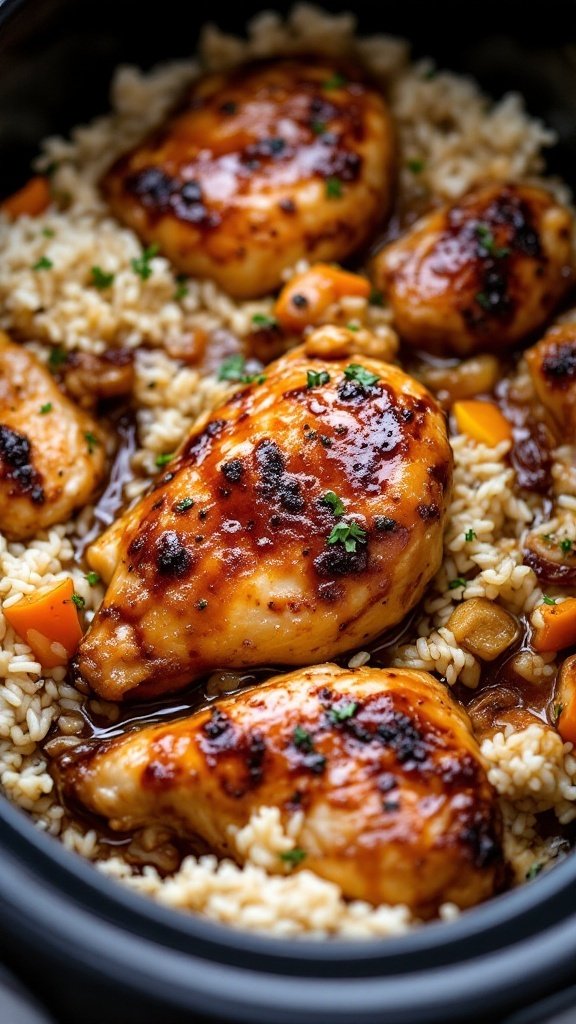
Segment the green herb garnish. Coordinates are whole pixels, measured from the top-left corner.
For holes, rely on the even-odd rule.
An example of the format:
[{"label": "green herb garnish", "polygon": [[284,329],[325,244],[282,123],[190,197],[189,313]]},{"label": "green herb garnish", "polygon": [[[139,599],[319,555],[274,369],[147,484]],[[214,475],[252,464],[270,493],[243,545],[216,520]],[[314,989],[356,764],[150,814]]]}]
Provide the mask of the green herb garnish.
[{"label": "green herb garnish", "polygon": [[72,602],[76,607],[81,609],[85,607],[85,599],[80,595],[76,593],[73,593],[71,599]]},{"label": "green herb garnish", "polygon": [[492,232],[489,226],[482,223],[478,223],[475,230],[477,239],[484,250],[490,255],[497,259],[501,259],[509,255],[509,249],[497,246]]},{"label": "green herb garnish", "polygon": [[155,459],[155,465],[160,468],[168,464],[174,457],[174,453],[166,453],[157,455]]},{"label": "green herb garnish", "polygon": [[329,507],[335,516],[341,516],[345,510],[345,506],[339,497],[332,491],[327,491],[321,499],[321,503]]},{"label": "green herb garnish", "polygon": [[48,227],[44,227],[42,230],[42,235],[47,238],[53,238],[55,235],[55,231],[52,229]]},{"label": "green herb garnish", "polygon": [[342,183],[340,179],[334,175],[326,179],[325,188],[325,194],[328,199],[336,199],[342,197]]},{"label": "green herb garnish", "polygon": [[347,379],[355,381],[364,387],[368,387],[373,385],[379,380],[378,376],[359,364],[350,364],[344,369],[344,374]]},{"label": "green herb garnish", "polygon": [[92,454],[97,446],[99,446],[101,443],[94,433],[87,431],[84,435],[87,445],[89,454]]},{"label": "green herb garnish", "polygon": [[340,542],[344,544],[345,549],[347,553],[355,552],[358,543],[363,544],[367,543],[367,535],[365,530],[364,530],[354,522],[348,523],[340,522],[333,527],[327,539],[327,544],[335,544]]},{"label": "green herb garnish", "polygon": [[202,611],[206,609],[208,605],[208,601],[207,600],[202,598],[196,603],[196,606],[198,610]]},{"label": "green herb garnish", "polygon": [[293,742],[296,747],[301,750],[308,753],[313,751],[314,747],[314,742],[311,733],[299,725],[297,725],[293,732]]},{"label": "green herb garnish", "polygon": [[222,363],[219,369],[218,376],[218,380],[223,381],[228,381],[240,383],[263,383],[266,379],[265,375],[260,373],[248,374],[245,371],[245,359],[241,354],[236,354],[231,356]]},{"label": "green herb garnish", "polygon": [[545,865],[541,862],[537,862],[532,865],[526,873],[526,880],[531,880],[538,876],[542,870]]},{"label": "green herb garnish", "polygon": [[330,379],[329,373],[325,370],[319,371],[307,370],[307,388],[311,388],[329,383]]},{"label": "green herb garnish", "polygon": [[425,166],[425,161],[422,159],[412,159],[407,161],[407,168],[414,174],[420,174],[424,170]]},{"label": "green herb garnish", "polygon": [[116,274],[103,271],[101,267],[97,266],[93,266],[91,269],[92,281],[93,286],[99,290],[104,290],[110,288],[114,282]]},{"label": "green herb garnish", "polygon": [[543,595],[542,600],[543,603],[547,605],[556,605],[556,599],[552,598],[547,595]]},{"label": "green herb garnish", "polygon": [[465,534],[465,541],[469,543],[470,542],[474,541],[476,538],[476,534],[474,530],[472,529],[468,529]]},{"label": "green herb garnish", "polygon": [[312,121],[310,124],[311,131],[316,135],[323,135],[326,131],[326,123],[321,121]]},{"label": "green herb garnish", "polygon": [[573,546],[573,542],[567,538],[565,538],[560,542],[559,546],[563,554],[569,554],[572,550]]},{"label": "green herb garnish", "polygon": [[475,296],[476,302],[486,311],[490,312],[492,309],[492,302],[489,296],[484,292],[478,292]]},{"label": "green herb garnish", "polygon": [[32,267],[33,271],[48,270],[53,268],[53,262],[46,256],[42,256]]},{"label": "green herb garnish", "polygon": [[305,859],[307,855],[305,851],[295,846],[293,849],[285,851],[279,855],[282,861],[292,866],[297,866]]},{"label": "green herb garnish", "polygon": [[378,306],[380,307],[384,305],[384,295],[382,291],[378,289],[374,288],[370,291],[369,302],[372,305]]},{"label": "green herb garnish", "polygon": [[461,588],[466,586],[466,580],[462,578],[456,578],[449,581],[448,585],[450,590]]},{"label": "green herb garnish", "polygon": [[346,324],[347,329],[351,331],[356,332],[360,330],[360,326],[357,322],[351,321]]},{"label": "green herb garnish", "polygon": [[134,272],[145,281],[151,276],[152,272],[151,260],[158,254],[159,250],[158,244],[154,243],[149,246],[144,248],[140,256],[131,259],[131,266]]},{"label": "green herb garnish", "polygon": [[260,314],[254,314],[252,317],[252,324],[259,329],[275,329],[278,325],[276,317],[270,315]]},{"label": "green herb garnish", "polygon": [[187,275],[178,275],[176,278],[177,286],[173,295],[173,301],[179,301],[185,297],[186,297],[189,291]]},{"label": "green herb garnish", "polygon": [[330,91],[331,90],[335,90],[343,88],[347,83],[346,77],[342,74],[336,71],[331,77],[324,81],[322,85],[323,89]]},{"label": "green herb garnish", "polygon": [[187,498],[182,499],[175,504],[174,509],[175,513],[181,514],[193,507],[195,503],[194,499],[190,497],[185,497]]},{"label": "green herb garnish", "polygon": [[52,411],[53,405],[51,402],[48,402],[40,406],[39,413],[43,415],[47,414]]},{"label": "green herb garnish", "polygon": [[85,578],[90,586],[95,586],[99,583],[101,578],[98,572],[93,571],[89,571],[89,572],[85,574]]},{"label": "green herb garnish", "polygon": [[65,363],[67,359],[67,354],[66,350],[59,346],[52,349],[49,356],[48,365],[51,371],[55,371]]},{"label": "green herb garnish", "polygon": [[337,723],[345,721],[353,717],[358,709],[358,702],[352,701],[337,705],[333,705],[329,710],[328,715],[332,722]]}]

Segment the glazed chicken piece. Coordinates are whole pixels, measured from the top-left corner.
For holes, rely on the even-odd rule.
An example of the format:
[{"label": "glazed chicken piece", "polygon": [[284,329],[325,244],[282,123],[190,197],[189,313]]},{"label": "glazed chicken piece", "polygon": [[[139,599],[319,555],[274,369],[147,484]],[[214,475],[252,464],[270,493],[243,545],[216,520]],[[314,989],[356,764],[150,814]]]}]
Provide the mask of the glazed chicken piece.
[{"label": "glazed chicken piece", "polygon": [[384,99],[356,68],[310,57],[257,62],[224,74],[209,74],[192,85],[176,113],[157,131],[114,164],[101,183],[114,215],[135,230],[145,244],[156,243],[178,269],[196,277],[213,279],[232,296],[243,298],[263,295],[281,284],[283,270],[301,259],[340,261],[364,244],[388,209],[393,165],[393,142],[390,118]]},{"label": "glazed chicken piece", "polygon": [[196,426],[150,492],[89,550],[88,559],[110,584],[103,604],[79,648],[79,672],[95,691],[111,700],[169,692],[216,668],[276,664],[309,664],[359,646],[402,619],[419,598],[440,563],[444,514],[450,491],[452,462],[444,418],[433,398],[420,385],[395,367],[365,356],[331,361],[307,357],[300,349],[269,365],[263,377],[240,389]]},{"label": "glazed chicken piece", "polygon": [[68,520],[76,509],[87,503],[103,479],[105,468],[105,437],[95,421],[62,394],[50,374],[32,353],[0,332],[0,529],[10,538],[25,539],[52,525]]},{"label": "glazed chicken piece", "polygon": [[402,669],[344,669],[328,663],[274,678],[267,683],[183,719],[78,748],[60,759],[59,774],[65,797],[107,819],[112,828],[123,831],[150,824],[162,824],[187,837],[200,836],[218,854],[244,859],[234,842],[234,829],[242,828],[259,807],[278,806],[285,826],[296,812],[304,817],[296,842],[301,866],[341,886],[346,896],[376,903],[407,904],[416,914],[429,918],[447,899],[464,908],[491,896],[503,877],[499,810],[465,712],[455,703],[444,686],[427,673]]},{"label": "glazed chicken piece", "polygon": [[570,212],[542,188],[517,184],[492,184],[476,189],[450,206],[444,206],[423,218],[398,240],[382,250],[374,260],[375,285],[387,292],[399,333],[407,343],[433,353],[466,356],[478,351],[497,351],[510,347],[544,324],[571,283],[571,242],[572,220]]},{"label": "glazed chicken piece", "polygon": [[566,323],[550,329],[539,342],[527,351],[525,355],[536,393],[538,398],[551,415],[556,430],[566,441],[573,441],[576,437],[576,323]]}]

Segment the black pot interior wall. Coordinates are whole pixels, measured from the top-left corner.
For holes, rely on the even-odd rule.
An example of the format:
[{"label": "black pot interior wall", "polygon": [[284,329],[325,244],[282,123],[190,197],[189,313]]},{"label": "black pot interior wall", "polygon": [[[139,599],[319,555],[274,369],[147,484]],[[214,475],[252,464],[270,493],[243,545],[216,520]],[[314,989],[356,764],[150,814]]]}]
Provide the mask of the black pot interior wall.
[{"label": "black pot interior wall", "polygon": [[[186,56],[194,51],[203,14],[203,5],[182,4],[181,0],[164,0],[158,5],[144,5],[128,0],[99,0],[98,5],[79,0],[0,0],[0,13],[5,16],[0,28],[0,194],[6,194],[24,179],[40,138],[49,133],[63,132],[107,108],[107,91],[112,70],[119,61],[148,66],[161,59]],[[566,0],[546,4],[546,16],[530,17],[524,3],[488,0],[465,10],[457,3],[424,4],[409,1],[382,6],[360,0],[354,3],[325,0],[324,6],[334,12],[354,7],[362,31],[382,31],[410,36],[417,55],[432,54],[440,65],[468,71],[496,96],[511,88],[524,94],[531,110],[545,118],[559,133],[560,145],[552,157],[553,166],[569,179],[576,178],[576,5]],[[249,2],[239,5],[210,5],[209,16],[231,32],[242,32],[247,19],[263,5]],[[270,6],[285,10],[290,4],[273,2]]]}]

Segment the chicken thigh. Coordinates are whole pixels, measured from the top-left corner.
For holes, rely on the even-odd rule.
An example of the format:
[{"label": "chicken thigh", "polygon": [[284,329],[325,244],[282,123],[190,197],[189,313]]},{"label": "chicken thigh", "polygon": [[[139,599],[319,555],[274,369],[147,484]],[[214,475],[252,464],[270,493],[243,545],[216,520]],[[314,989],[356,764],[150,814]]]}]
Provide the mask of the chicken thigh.
[{"label": "chicken thigh", "polygon": [[79,649],[78,667],[84,680],[99,694],[113,700],[174,690],[215,668],[318,662],[362,644],[399,621],[414,606],[440,563],[444,515],[450,491],[452,463],[444,416],[426,389],[394,366],[363,356],[356,362],[307,358],[302,350],[294,350],[232,396],[196,426],[150,492],[88,552],[89,561],[111,581],[104,601]]},{"label": "chicken thigh", "polygon": [[0,529],[10,538],[25,539],[52,525],[68,520],[75,509],[87,503],[103,478],[105,470],[105,436],[91,416],[81,410],[62,394],[50,374],[32,353],[0,332]]},{"label": "chicken thigh", "polygon": [[338,66],[331,60],[305,57],[254,63],[225,74],[211,74],[193,83],[179,110],[160,129],[117,162],[106,175],[102,187],[115,215],[135,230],[146,244],[156,243],[177,268],[193,276],[213,279],[233,297],[261,296],[280,285],[283,271],[301,259],[340,261],[366,242],[389,205],[393,165],[393,143],[390,119],[384,99],[356,68]]},{"label": "chicken thigh", "polygon": [[472,191],[462,199],[427,215],[402,237],[382,250],[374,260],[375,284],[388,293],[398,331],[407,343],[434,353],[466,356],[477,351],[500,350],[511,346],[543,325],[571,283],[571,213],[548,192],[536,186],[491,184]]},{"label": "chicken thigh", "polygon": [[234,840],[234,831],[245,825],[259,807],[278,806],[285,826],[298,811],[303,817],[292,862],[340,885],[346,896],[376,903],[407,904],[418,916],[431,917],[445,900],[466,908],[492,895],[502,879],[501,828],[498,807],[466,715],[441,684],[425,672],[402,669],[348,669],[327,663],[281,676],[184,719],[152,726],[109,740],[84,745],[61,758],[58,771],[65,797],[108,820],[113,829],[124,830],[159,823],[186,837],[201,836],[218,854],[244,859]]},{"label": "chicken thigh", "polygon": [[550,413],[557,431],[568,441],[576,440],[576,323],[566,323],[550,329],[539,342],[527,351],[525,355],[536,393],[540,401]]}]

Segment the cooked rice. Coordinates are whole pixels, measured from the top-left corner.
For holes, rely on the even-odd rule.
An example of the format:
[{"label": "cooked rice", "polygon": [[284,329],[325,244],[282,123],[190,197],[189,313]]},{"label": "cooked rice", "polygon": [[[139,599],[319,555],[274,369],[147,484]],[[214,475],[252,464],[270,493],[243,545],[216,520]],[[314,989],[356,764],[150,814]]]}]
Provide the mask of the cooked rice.
[{"label": "cooked rice", "polygon": [[[252,57],[309,50],[357,56],[387,88],[398,129],[401,158],[400,198],[406,207],[419,202],[424,189],[437,198],[455,198],[483,178],[530,179],[543,173],[542,148],[554,142],[553,133],[525,113],[521,98],[511,93],[492,106],[473,81],[447,72],[435,73],[430,60],[410,65],[407,44],[385,36],[357,39],[353,15],[332,15],[300,3],[285,23],[278,14],[264,13],[251,22],[248,41],[226,35],[212,26],[203,31],[199,60],[166,65],[145,74],[133,68],[120,68],[112,85],[112,113],[74,131],[70,140],[55,138],[46,141],[37,166],[56,165],[52,185],[66,204],[65,210],[10,222],[0,219],[0,325],[47,359],[50,344],[98,353],[113,345],[136,349],[136,401],[139,438],[127,499],[137,496],[155,471],[155,457],[174,450],[198,415],[218,399],[223,385],[171,357],[166,350],[186,334],[223,327],[242,337],[250,331],[253,313],[270,311],[271,301],[235,303],[212,283],[189,281],[186,297],[175,299],[178,281],[166,258],[153,257],[151,277],[144,282],[130,266],[142,249],[136,236],[109,217],[96,183],[108,163],[160,121],[184,85],[206,68],[218,70]],[[232,840],[248,859],[245,867],[210,856],[188,857],[181,864],[165,830],[145,829],[113,857],[94,832],[68,820],[55,795],[47,757],[77,743],[85,695],[67,684],[63,667],[43,672],[26,645],[17,639],[0,611],[0,780],[6,795],[69,848],[98,863],[99,869],[170,907],[201,913],[230,925],[286,935],[378,936],[403,933],[416,923],[406,908],[345,901],[339,888],[305,870],[292,874],[277,855],[297,844],[298,814],[284,832],[276,808],[262,808]],[[408,640],[388,654],[390,663],[426,669],[453,683],[477,687],[481,668],[473,655],[459,647],[446,624],[457,603],[481,595],[537,622],[542,595],[533,571],[522,563],[521,537],[542,511],[541,503],[516,496],[514,472],[506,462],[507,443],[491,449],[454,436],[455,484],[445,541],[445,557]],[[506,825],[506,849],[518,879],[564,852],[561,844],[538,838],[537,814],[552,810],[562,825],[576,818],[576,757],[553,729],[541,723],[515,733],[510,726],[482,744],[492,783],[501,795]],[[0,539],[0,596],[4,607],[45,584],[70,574],[89,614],[97,608],[104,591],[89,584],[75,562],[73,543],[91,527],[91,510],[84,510],[74,521],[44,533],[25,545]],[[556,452],[554,474],[557,509],[545,529],[576,540],[576,475],[573,448],[564,445]],[[535,686],[556,670],[553,656],[523,653],[517,668]],[[385,333],[390,319],[388,312],[357,300],[342,313]],[[214,673],[208,685],[213,695],[234,690],[240,683],[233,673]],[[90,286],[92,266],[115,275],[112,287],[103,292]],[[91,701],[91,710],[114,721],[119,709],[102,701]],[[368,662],[369,652],[358,652],[348,662],[352,667]],[[53,266],[40,272],[31,269],[45,255]],[[459,911],[447,903],[440,915],[449,920]],[[520,366],[517,387],[530,387]],[[408,169],[415,159],[424,165],[418,175]],[[45,752],[41,746],[51,728],[54,733]],[[450,587],[450,582],[465,577],[465,586]],[[563,185],[547,183],[566,198]]]}]

